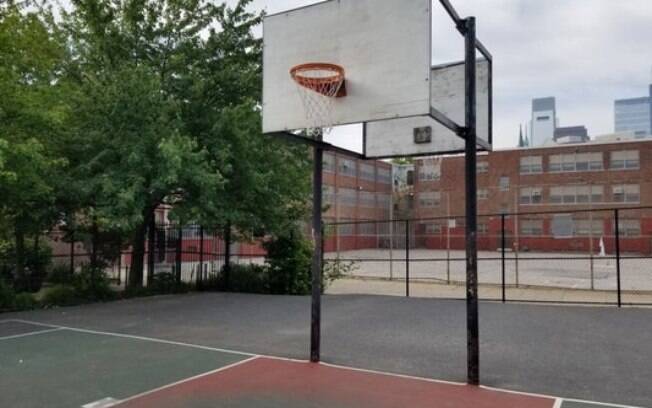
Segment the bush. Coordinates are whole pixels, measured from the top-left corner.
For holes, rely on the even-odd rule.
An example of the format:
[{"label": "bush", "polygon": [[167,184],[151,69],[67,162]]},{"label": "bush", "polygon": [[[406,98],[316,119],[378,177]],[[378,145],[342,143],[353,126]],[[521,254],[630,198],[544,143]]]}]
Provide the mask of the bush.
[{"label": "bush", "polygon": [[269,285],[270,293],[275,294],[281,294],[302,295],[309,294],[311,290],[311,267],[313,248],[311,242],[304,238],[303,234],[296,228],[292,228],[286,233],[278,236],[264,243],[264,247],[267,252],[266,262],[269,269]]},{"label": "bush", "polygon": [[111,289],[109,280],[103,270],[89,266],[91,265],[83,265],[81,269],[80,273],[74,275],[72,281],[72,285],[78,297],[84,300],[91,301],[105,301],[115,299],[117,294]]},{"label": "bush", "polygon": [[332,260],[325,260],[323,265],[322,286],[322,292],[334,281],[348,275],[359,267],[354,261],[345,262],[339,259],[334,259]]},{"label": "bush", "polygon": [[74,287],[70,285],[56,285],[46,290],[40,303],[45,307],[62,306],[69,306],[81,303],[83,301],[79,297]]},{"label": "bush", "polygon": [[265,294],[269,292],[269,273],[268,269],[265,265],[249,264],[235,264],[231,266],[228,285],[225,281],[224,267],[219,275],[222,281],[220,286],[225,290],[236,292],[253,293]]},{"label": "bush", "polygon": [[40,289],[47,273],[48,268],[51,263],[51,249],[46,243],[40,242],[38,247],[34,248],[32,244],[26,245],[25,252],[24,267],[24,271],[16,271],[15,260],[15,248],[9,248],[10,253],[9,258],[12,262],[10,267],[14,277],[14,288],[18,291],[38,292]]},{"label": "bush", "polygon": [[56,264],[51,267],[47,275],[46,282],[53,284],[72,284],[73,279],[73,275],[70,270],[70,265],[66,264]]},{"label": "bush", "polygon": [[4,280],[0,278],[0,310],[13,310],[15,303],[15,298],[16,296],[14,291]]},{"label": "bush", "polygon": [[31,310],[37,307],[37,302],[32,294],[24,292],[25,293],[20,293],[15,296],[14,309],[18,311],[27,310]]},{"label": "bush", "polygon": [[190,285],[184,282],[177,282],[176,275],[171,272],[165,272],[161,273],[155,273],[152,279],[152,283],[148,291],[152,294],[162,294],[185,293],[190,290]]}]

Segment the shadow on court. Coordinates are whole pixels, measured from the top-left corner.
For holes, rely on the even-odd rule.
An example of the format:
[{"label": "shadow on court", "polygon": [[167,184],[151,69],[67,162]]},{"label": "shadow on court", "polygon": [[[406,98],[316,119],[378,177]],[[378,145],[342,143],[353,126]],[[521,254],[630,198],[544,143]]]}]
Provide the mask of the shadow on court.
[{"label": "shadow on court", "polygon": [[[309,299],[302,297],[267,296],[231,294],[193,294],[132,300],[51,310],[0,315],[0,393],[4,407],[100,407],[117,406],[196,407],[349,407],[432,406],[469,407],[554,406],[554,397],[536,397],[331,366],[257,356],[275,356],[305,360],[308,356]],[[652,344],[646,339],[652,328],[651,310],[482,303],[481,308],[481,371],[483,384],[517,391],[652,407],[652,394],[646,373],[652,361]],[[465,381],[464,302],[372,296],[324,296],[323,360],[334,364],[450,381]],[[561,408],[586,408],[597,406],[578,401],[565,400]]]}]

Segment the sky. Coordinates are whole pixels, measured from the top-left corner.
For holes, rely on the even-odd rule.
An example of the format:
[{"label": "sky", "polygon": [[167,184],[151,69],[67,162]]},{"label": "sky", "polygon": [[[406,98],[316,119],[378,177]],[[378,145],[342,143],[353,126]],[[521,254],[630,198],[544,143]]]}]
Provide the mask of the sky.
[{"label": "sky", "polygon": [[[494,56],[494,148],[514,147],[517,143],[520,124],[526,124],[531,115],[531,99],[538,97],[555,96],[560,126],[585,125],[592,136],[613,132],[613,99],[645,96],[652,77],[652,0],[450,0],[462,18],[473,14],[477,20],[477,35]],[[433,64],[457,60],[463,57],[463,42],[435,0],[433,34]],[[274,13],[317,2],[314,0],[254,0],[251,8]],[[357,149],[358,130],[354,127],[330,136],[338,143]],[[235,0],[226,0],[233,5]]]}]

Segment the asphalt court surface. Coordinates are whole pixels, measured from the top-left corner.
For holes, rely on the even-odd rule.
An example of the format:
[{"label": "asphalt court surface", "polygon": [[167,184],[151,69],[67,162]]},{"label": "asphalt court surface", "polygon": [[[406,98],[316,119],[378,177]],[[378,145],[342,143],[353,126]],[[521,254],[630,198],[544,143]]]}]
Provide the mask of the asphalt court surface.
[{"label": "asphalt court surface", "polygon": [[[334,319],[332,313],[344,316],[361,331],[370,329],[356,320],[351,305],[370,325],[369,307],[386,320],[402,316],[409,326],[420,327],[424,322],[408,315],[407,310],[418,316],[421,302],[438,312],[446,311],[454,302],[394,301],[383,297],[325,297],[324,344],[323,360],[327,362],[376,370],[385,374],[356,371],[346,368],[307,364],[308,327],[302,327],[308,316],[297,316],[292,309],[309,305],[309,299],[209,294],[139,300],[0,316],[0,395],[4,406],[21,407],[79,407],[98,401],[112,404],[126,400],[117,406],[141,406],[182,407],[327,407],[404,406],[483,407],[475,400],[468,404],[469,393],[449,394],[448,386],[458,391],[466,386],[391,375],[386,372],[457,381],[464,381],[450,372],[450,361],[440,360],[435,347],[431,356],[421,356],[420,362],[384,348],[385,342],[400,350],[408,342],[414,349],[427,338],[421,332],[416,338],[375,333],[381,339],[365,339],[366,348],[386,355],[380,359],[370,359],[354,344],[345,344],[345,338],[331,338],[334,331],[353,332]],[[513,383],[511,378],[493,375],[491,363],[482,365],[482,383],[501,388],[497,395],[504,396],[502,389],[552,395],[613,402],[625,402],[633,406],[652,407],[646,403],[650,390],[642,388],[629,399],[618,398],[609,392],[620,384],[602,384],[607,399],[595,392],[594,378],[573,378],[558,367],[558,373],[576,392],[549,392],[550,384],[533,383],[537,371],[519,372],[509,346],[519,347],[520,338],[511,336],[510,344],[502,344],[502,355],[493,357],[505,359],[519,378],[529,378],[529,384]],[[612,349],[597,357],[591,369],[628,352],[645,364],[649,356],[644,348],[614,351],[624,345],[611,343]],[[568,408],[619,407],[576,400],[562,400],[544,396],[545,407]],[[392,390],[394,386],[403,391],[391,394],[412,396],[427,395],[427,399],[393,402],[386,396],[381,397],[370,389]],[[564,310],[573,310],[581,315],[599,308],[544,307],[559,317]],[[640,316],[625,312],[617,316],[622,328],[633,324]],[[593,342],[605,343],[612,340],[599,331],[591,334]],[[202,302],[217,303],[229,319],[214,310],[204,308]],[[519,315],[541,310],[529,305],[514,309]],[[627,339],[630,346],[639,343],[630,334],[620,332],[617,337]],[[216,386],[230,379],[232,385],[215,394]],[[336,379],[351,376],[351,371],[360,376],[343,384]],[[515,405],[504,402],[494,406],[537,406],[517,401]],[[540,356],[532,356],[531,367],[544,364]],[[389,382],[369,388],[379,375]],[[324,384],[309,375],[321,370],[317,378],[332,378]],[[283,315],[276,314],[279,300],[288,311]],[[292,357],[301,361],[262,357],[258,355]],[[192,314],[189,309],[203,311],[204,320]],[[463,356],[455,355],[449,359],[463,365]],[[500,310],[508,321],[513,320],[507,308]],[[603,319],[615,310],[606,309],[599,312]],[[557,339],[552,346],[565,347],[566,343]],[[393,313],[378,307],[388,302]],[[441,338],[427,339],[448,347]],[[264,369],[256,368],[263,362],[272,364]],[[485,359],[491,348],[483,345]],[[246,393],[232,394],[239,389],[249,389]],[[279,327],[273,328],[273,320],[280,320]],[[258,327],[258,337],[249,325]],[[305,367],[316,367],[320,370],[306,371]],[[313,390],[304,396],[298,390]],[[336,396],[328,389],[340,389]],[[461,317],[452,312],[453,321]],[[99,408],[111,405],[86,405]],[[628,360],[628,369],[636,369]],[[347,389],[348,382],[357,386]],[[528,333],[524,325],[519,331]],[[231,349],[245,351],[234,354]],[[283,383],[274,382],[286,377]]]}]

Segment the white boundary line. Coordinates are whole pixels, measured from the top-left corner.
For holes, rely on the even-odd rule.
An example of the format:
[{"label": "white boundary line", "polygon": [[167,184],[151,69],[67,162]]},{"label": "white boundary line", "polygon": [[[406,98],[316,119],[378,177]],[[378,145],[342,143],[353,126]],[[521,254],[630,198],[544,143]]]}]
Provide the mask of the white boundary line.
[{"label": "white boundary line", "polygon": [[[199,377],[239,365],[256,359],[261,358],[309,364],[307,360],[294,359],[290,358],[266,355],[200,345],[141,336],[110,332],[78,328],[44,323],[21,319],[5,319],[0,322],[17,322],[42,326],[62,330],[67,330],[84,333],[111,336],[180,346],[239,355],[250,357],[237,363],[214,370],[210,372],[198,375]],[[555,401],[553,408],[561,407],[563,401],[583,403],[615,408],[645,408],[630,405],[614,404],[605,403],[587,400],[563,398],[550,395],[525,392],[481,385],[480,388],[491,391],[549,399]],[[322,362],[318,363],[333,368],[408,379],[460,386],[466,386],[466,383],[448,381],[375,370],[359,368]],[[182,380],[179,383],[181,383],[198,377],[192,377],[188,379]],[[123,402],[136,397],[136,396],[120,401]],[[163,387],[166,388],[176,384],[171,384]],[[145,393],[156,391],[152,390]]]},{"label": "white boundary line", "polygon": [[257,359],[261,357],[259,356],[255,355],[248,358],[213,370],[190,377],[165,385],[140,393],[119,401],[110,407],[116,407],[122,404],[172,387],[188,382],[207,376],[236,367],[237,366],[245,364]]},{"label": "white boundary line", "polygon": [[0,341],[12,339],[25,337],[53,332],[64,330],[63,328],[50,328],[52,329],[41,330],[30,332],[0,337]]}]

